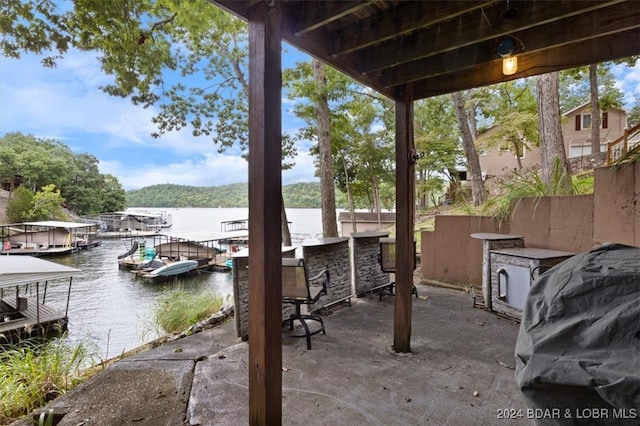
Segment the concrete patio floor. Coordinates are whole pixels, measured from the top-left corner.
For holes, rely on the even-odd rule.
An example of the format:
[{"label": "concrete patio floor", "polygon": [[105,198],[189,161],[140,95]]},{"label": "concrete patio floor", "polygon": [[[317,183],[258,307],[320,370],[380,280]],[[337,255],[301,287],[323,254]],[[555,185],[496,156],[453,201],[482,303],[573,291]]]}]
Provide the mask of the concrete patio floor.
[{"label": "concrete patio floor", "polygon": [[[283,424],[292,425],[463,425],[530,424],[526,416],[513,419],[500,419],[505,410],[526,413],[526,405],[515,383],[514,370],[514,348],[518,330],[518,323],[472,307],[471,296],[460,291],[417,284],[420,299],[413,298],[412,354],[399,355],[392,352],[394,296],[384,296],[381,302],[376,295],[351,300],[353,305],[335,307],[325,315],[326,335],[318,334],[312,337],[312,350],[307,350],[305,340],[283,337]],[[236,338],[232,320],[222,326],[154,348],[118,362],[68,394],[54,401],[49,407],[62,416],[59,425],[248,425],[248,345]],[[26,418],[14,425],[30,424]]]}]

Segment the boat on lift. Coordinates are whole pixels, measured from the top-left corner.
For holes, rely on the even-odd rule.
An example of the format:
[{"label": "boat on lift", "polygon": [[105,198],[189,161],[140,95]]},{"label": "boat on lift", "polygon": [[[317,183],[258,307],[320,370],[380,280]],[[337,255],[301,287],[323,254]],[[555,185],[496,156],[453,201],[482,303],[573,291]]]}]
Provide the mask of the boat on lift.
[{"label": "boat on lift", "polygon": [[185,274],[194,270],[195,270],[198,265],[198,262],[194,260],[180,260],[182,261],[173,262],[159,268],[153,270],[148,274],[152,276],[157,276],[166,277],[180,275]]}]

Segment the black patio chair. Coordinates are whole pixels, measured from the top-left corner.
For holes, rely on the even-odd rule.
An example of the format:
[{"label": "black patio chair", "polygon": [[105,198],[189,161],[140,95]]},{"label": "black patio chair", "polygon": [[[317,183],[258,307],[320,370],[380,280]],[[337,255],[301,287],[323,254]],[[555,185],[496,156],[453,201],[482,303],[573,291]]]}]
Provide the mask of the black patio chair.
[{"label": "black patio chair", "polygon": [[[290,315],[288,319],[282,322],[289,324],[289,329],[293,331],[294,325],[294,321],[299,321],[304,329],[304,334],[297,334],[291,333],[287,335],[290,337],[306,337],[307,345],[307,349],[311,350],[311,336],[320,332],[326,334],[323,320],[320,316],[312,314],[301,314],[301,305],[311,305],[317,302],[322,295],[326,295],[330,279],[328,268],[323,270],[313,277],[309,278],[307,272],[305,265],[304,260],[299,258],[282,258],[282,285],[283,303],[293,304],[295,307],[295,312]],[[315,321],[319,323],[319,328],[312,330],[307,323],[307,321]],[[316,282],[320,284],[311,285]]]},{"label": "black patio chair", "polygon": [[[380,238],[380,245],[379,262],[381,266],[381,270],[386,273],[396,273],[396,242],[395,238]],[[382,296],[386,292],[393,296],[394,293],[395,281],[393,281],[379,289],[379,299],[382,300]],[[416,243],[414,240],[413,253],[414,266],[412,270],[415,270],[417,261],[416,260]],[[412,292],[418,299],[418,293],[415,284],[412,284]]]}]

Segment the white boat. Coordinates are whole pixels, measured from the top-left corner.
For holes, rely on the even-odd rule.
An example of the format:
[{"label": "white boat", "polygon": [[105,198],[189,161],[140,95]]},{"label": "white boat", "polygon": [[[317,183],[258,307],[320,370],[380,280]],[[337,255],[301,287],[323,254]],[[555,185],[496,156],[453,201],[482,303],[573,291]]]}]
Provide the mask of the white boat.
[{"label": "white boat", "polygon": [[171,276],[183,274],[189,272],[193,270],[198,266],[198,262],[194,260],[184,260],[180,261],[174,262],[154,270],[149,274],[152,276]]}]

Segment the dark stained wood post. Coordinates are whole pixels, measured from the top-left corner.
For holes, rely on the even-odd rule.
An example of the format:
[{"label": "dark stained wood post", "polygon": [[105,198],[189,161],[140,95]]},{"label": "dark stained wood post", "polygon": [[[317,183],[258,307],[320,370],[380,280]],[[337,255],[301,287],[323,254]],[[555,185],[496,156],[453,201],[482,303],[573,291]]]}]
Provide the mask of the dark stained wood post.
[{"label": "dark stained wood post", "polygon": [[249,14],[249,334],[249,423],[253,425],[276,425],[282,423],[282,381],[281,308],[282,299],[281,276],[281,95],[282,82],[281,61],[281,5],[277,2],[260,1],[250,7]]},{"label": "dark stained wood post", "polygon": [[406,353],[411,351],[410,344],[412,320],[412,293],[414,262],[413,238],[415,198],[414,192],[415,182],[415,158],[413,124],[413,89],[411,85],[404,85],[397,89],[395,101],[396,117],[396,264],[395,279],[396,287],[394,325],[394,342],[393,347],[396,352]]}]

